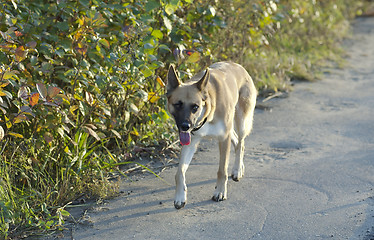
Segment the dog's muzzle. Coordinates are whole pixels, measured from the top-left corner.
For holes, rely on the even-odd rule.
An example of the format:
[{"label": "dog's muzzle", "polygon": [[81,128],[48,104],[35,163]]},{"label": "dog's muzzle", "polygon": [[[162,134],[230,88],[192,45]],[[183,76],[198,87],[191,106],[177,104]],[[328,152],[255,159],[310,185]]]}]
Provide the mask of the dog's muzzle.
[{"label": "dog's muzzle", "polygon": [[181,132],[182,131],[186,131],[185,132],[189,130],[191,126],[191,124],[187,122],[183,122],[180,127]]}]

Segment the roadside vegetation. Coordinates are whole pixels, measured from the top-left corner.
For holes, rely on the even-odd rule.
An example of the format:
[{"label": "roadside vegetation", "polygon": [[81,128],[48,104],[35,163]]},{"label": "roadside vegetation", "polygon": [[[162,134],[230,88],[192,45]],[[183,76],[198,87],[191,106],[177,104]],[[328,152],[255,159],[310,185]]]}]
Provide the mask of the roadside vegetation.
[{"label": "roadside vegetation", "polygon": [[108,174],[120,171],[119,166],[129,164],[143,148],[159,150],[173,143],[173,123],[165,109],[164,80],[169,63],[176,64],[183,79],[217,61],[228,60],[242,64],[252,76],[258,88],[263,95],[289,90],[291,79],[314,80],[319,68],[337,61],[342,52],[338,45],[349,30],[349,22],[363,3],[359,1],[341,0],[322,1],[316,0],[271,1],[251,0],[210,1],[206,0],[161,0],[127,1],[86,0],[70,1],[11,0],[0,3],[0,239],[19,239],[36,232],[40,233],[63,228],[64,218],[69,216],[67,206],[75,199],[83,194],[96,198],[105,198],[116,193],[116,184],[108,180]]}]

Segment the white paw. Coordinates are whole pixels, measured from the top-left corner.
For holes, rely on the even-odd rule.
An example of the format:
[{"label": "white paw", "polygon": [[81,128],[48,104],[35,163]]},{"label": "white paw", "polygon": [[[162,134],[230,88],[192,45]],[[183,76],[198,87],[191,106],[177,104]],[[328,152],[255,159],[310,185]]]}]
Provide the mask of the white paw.
[{"label": "white paw", "polygon": [[225,190],[219,190],[219,188],[217,187],[212,198],[212,200],[217,202],[222,201],[227,199],[227,191]]},{"label": "white paw", "polygon": [[175,199],[174,201],[174,205],[176,209],[180,209],[184,207],[187,201],[187,191],[182,192],[184,193],[176,193]]},{"label": "white paw", "polygon": [[226,195],[224,193],[220,192],[218,193],[214,193],[213,198],[212,196],[212,200],[217,202],[222,201],[227,199]]},{"label": "white paw", "polygon": [[244,172],[245,168],[244,165],[240,165],[242,166],[238,168],[234,168],[232,172],[232,179],[237,182],[244,176]]}]

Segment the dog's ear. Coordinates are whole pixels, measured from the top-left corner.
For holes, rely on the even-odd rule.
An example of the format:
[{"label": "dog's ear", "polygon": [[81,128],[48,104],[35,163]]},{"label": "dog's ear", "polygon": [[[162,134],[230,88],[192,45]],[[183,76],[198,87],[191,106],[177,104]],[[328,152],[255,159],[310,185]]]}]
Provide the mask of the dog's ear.
[{"label": "dog's ear", "polygon": [[171,64],[168,71],[167,78],[167,93],[169,94],[180,85],[181,85],[181,82],[176,73],[174,66]]},{"label": "dog's ear", "polygon": [[199,91],[201,91],[205,90],[205,88],[209,80],[210,75],[209,70],[208,68],[207,68],[205,73],[203,77],[196,83],[196,87],[197,87]]}]

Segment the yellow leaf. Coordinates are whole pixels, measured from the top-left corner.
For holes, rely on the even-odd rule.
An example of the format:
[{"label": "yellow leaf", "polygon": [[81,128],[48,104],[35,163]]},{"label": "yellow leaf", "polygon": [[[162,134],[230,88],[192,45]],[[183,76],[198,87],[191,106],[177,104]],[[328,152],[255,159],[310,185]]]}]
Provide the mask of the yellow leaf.
[{"label": "yellow leaf", "polygon": [[11,78],[16,75],[16,71],[7,71],[9,72],[5,72],[3,76],[3,79],[6,80]]},{"label": "yellow leaf", "polygon": [[2,91],[1,87],[0,90],[0,96],[5,96],[7,95],[3,92]]},{"label": "yellow leaf", "polygon": [[4,82],[0,84],[0,88],[2,88],[6,87],[9,83],[10,82]]},{"label": "yellow leaf", "polygon": [[24,114],[20,114],[22,115],[18,115],[14,120],[14,124],[22,122],[28,119],[27,118]]},{"label": "yellow leaf", "polygon": [[84,25],[84,17],[81,18],[83,19],[79,18],[78,21],[79,25],[82,26]]},{"label": "yellow leaf", "polygon": [[74,115],[75,115],[74,111],[75,111],[79,108],[78,105],[74,105],[70,107],[69,112]]},{"label": "yellow leaf", "polygon": [[154,103],[159,99],[161,98],[155,94],[157,93],[152,92],[149,92],[148,95],[148,101],[152,102],[150,103]]},{"label": "yellow leaf", "polygon": [[134,130],[130,132],[132,135],[139,136],[139,132],[134,128],[132,129]]},{"label": "yellow leaf", "polygon": [[36,130],[36,132],[40,132],[40,131],[42,128],[43,127],[39,125]]},{"label": "yellow leaf", "polygon": [[15,137],[19,138],[23,138],[23,135],[17,133],[11,132],[8,133],[8,134]]},{"label": "yellow leaf", "polygon": [[165,87],[165,85],[161,78],[158,76],[157,76],[156,80],[159,84],[161,87]]},{"label": "yellow leaf", "polygon": [[83,101],[83,97],[79,96],[81,95],[75,94],[74,93],[74,97],[76,100]]},{"label": "yellow leaf", "polygon": [[12,127],[12,124],[10,120],[5,116],[6,125],[8,129]]},{"label": "yellow leaf", "polygon": [[70,154],[71,153],[67,145],[64,149],[64,152]]}]

